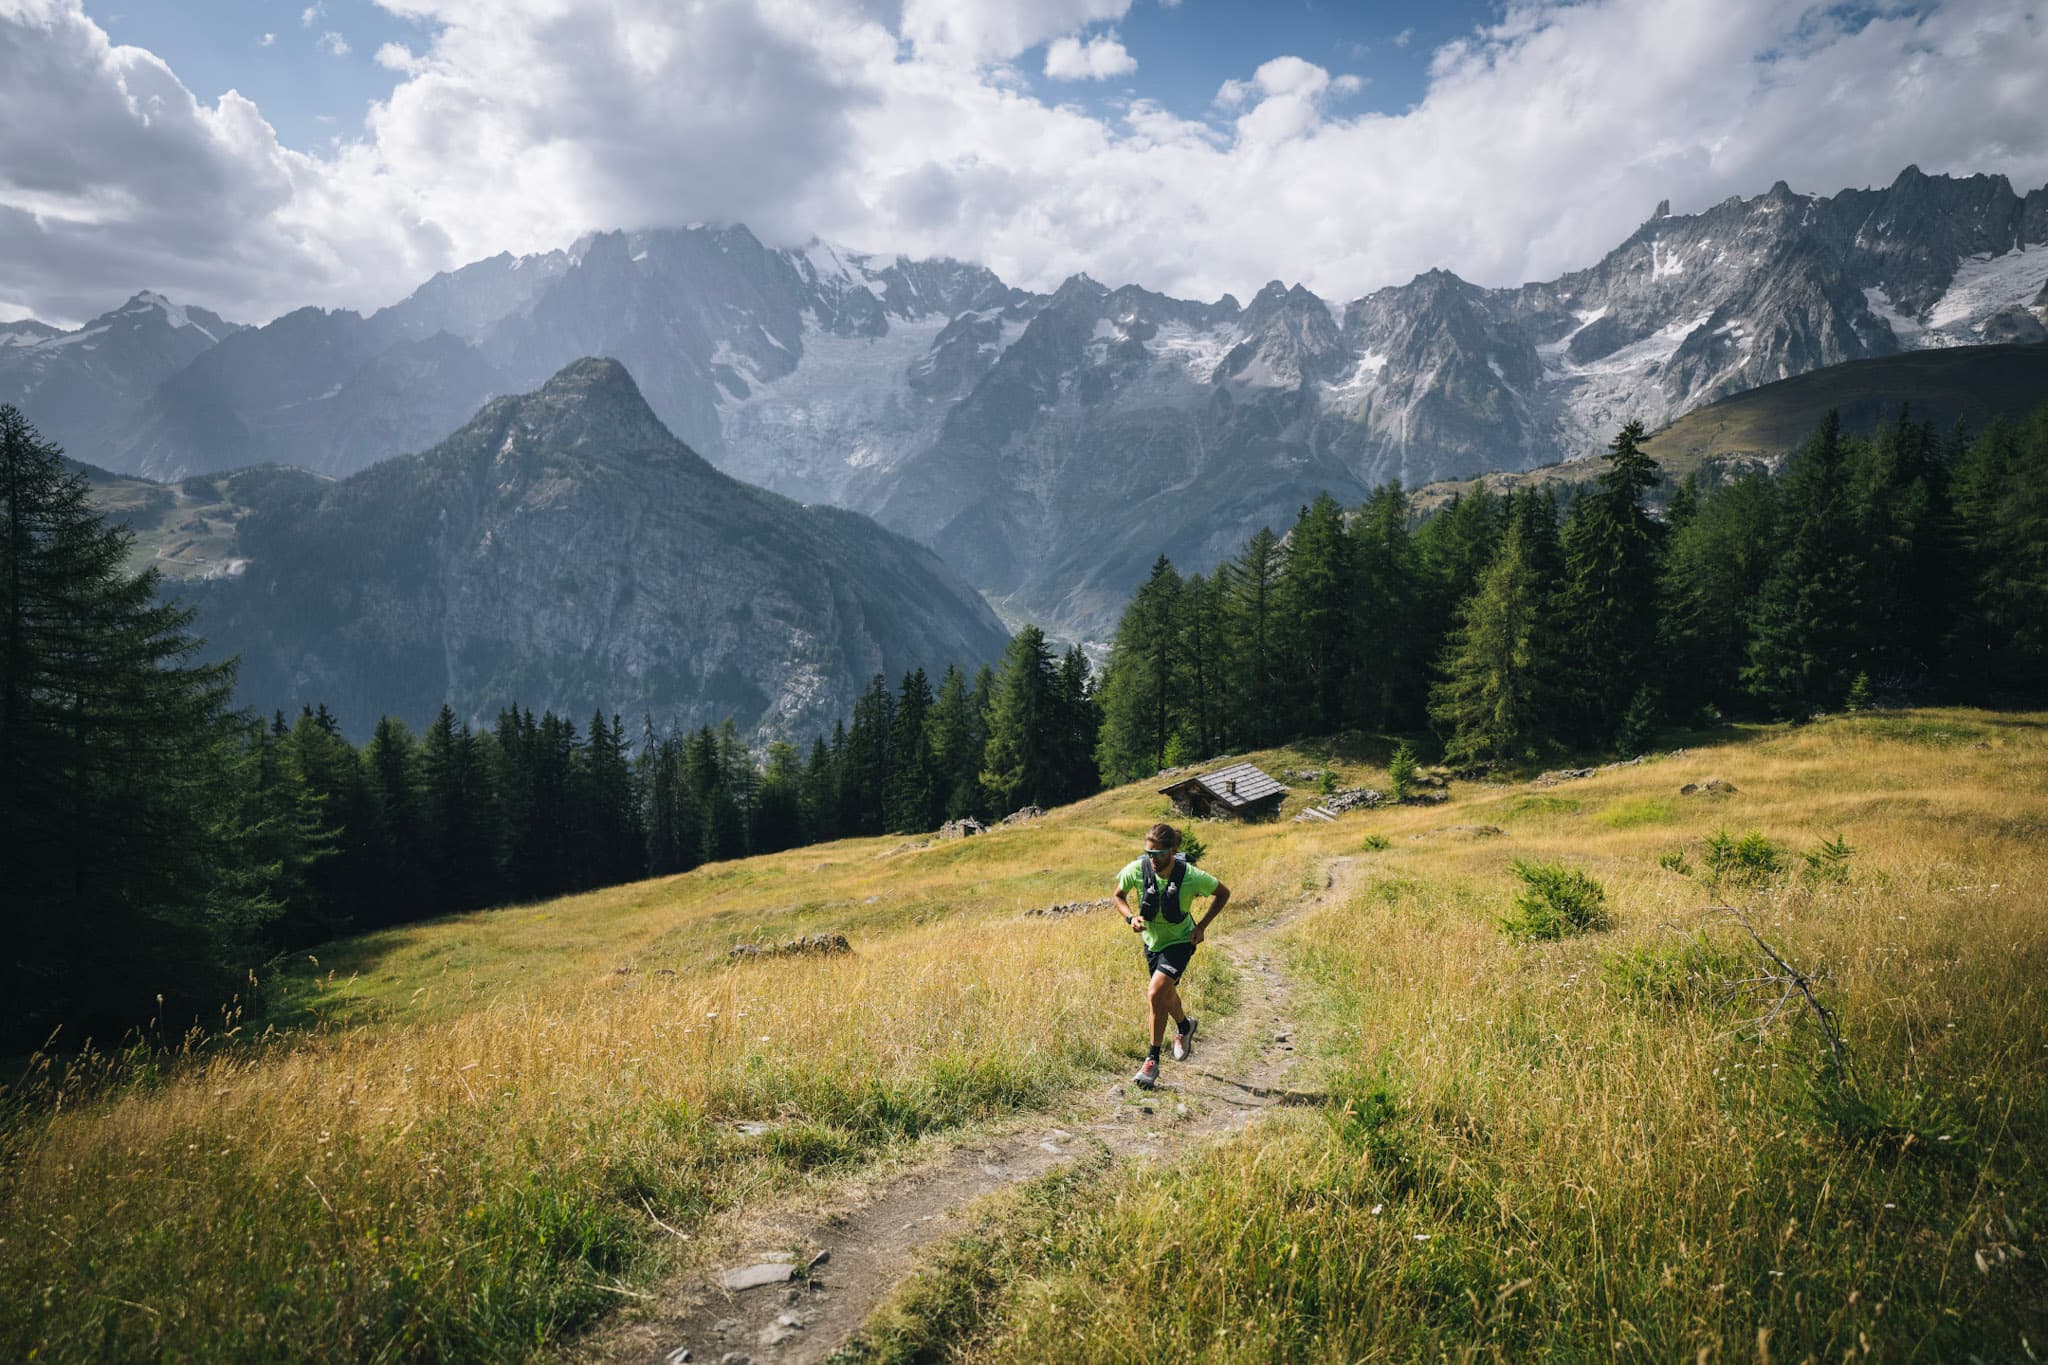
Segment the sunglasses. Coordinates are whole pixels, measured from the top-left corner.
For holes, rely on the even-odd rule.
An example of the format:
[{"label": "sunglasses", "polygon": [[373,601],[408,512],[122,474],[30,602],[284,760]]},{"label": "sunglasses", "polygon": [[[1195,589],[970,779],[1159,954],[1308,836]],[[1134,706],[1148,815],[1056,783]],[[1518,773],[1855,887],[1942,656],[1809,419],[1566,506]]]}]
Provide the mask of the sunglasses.
[{"label": "sunglasses", "polygon": [[1170,858],[1176,855],[1176,850],[1166,849],[1148,849],[1141,849],[1141,853],[1149,857],[1155,858],[1165,857]]}]

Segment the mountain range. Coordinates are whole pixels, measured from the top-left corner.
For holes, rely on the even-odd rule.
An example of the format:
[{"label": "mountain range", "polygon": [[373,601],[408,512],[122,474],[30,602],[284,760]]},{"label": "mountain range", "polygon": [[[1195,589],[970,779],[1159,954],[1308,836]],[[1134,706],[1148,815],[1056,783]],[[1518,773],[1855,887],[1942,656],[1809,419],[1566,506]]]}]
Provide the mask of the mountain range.
[{"label": "mountain range", "polygon": [[1829,365],[1927,347],[2048,339],[2048,187],[2019,195],[2002,176],[1928,176],[1910,167],[1888,187],[1812,196],[1785,186],[1680,216],[1663,207],[1597,263],[1547,282],[1486,289],[1439,269],[1339,305],[1275,280],[1250,300],[1188,301],[1075,276],[1046,296],[1014,289],[979,265],[869,255],[822,245],[774,249],[735,225],[592,235],[559,252],[493,258],[436,276],[403,301],[369,316],[307,308],[247,329],[146,293],[78,331],[49,335],[20,324],[0,336],[0,391],[80,459],[166,480],[269,460],[339,477],[440,439],[492,395],[526,391],[581,355],[610,355],[627,366],[656,417],[725,473],[802,500],[861,510],[933,547],[1013,620],[1031,617],[1068,636],[1100,638],[1157,554],[1205,570],[1261,523],[1283,527],[1316,491],[1352,501],[1386,478],[1413,484],[1594,454],[1629,417],[1656,428],[1705,402]]},{"label": "mountain range", "polygon": [[228,523],[221,563],[173,586],[197,604],[209,654],[240,656],[239,695],[264,710],[323,703],[359,738],[384,714],[423,724],[446,701],[464,718],[485,723],[513,702],[585,719],[595,709],[692,727],[731,718],[764,736],[806,739],[843,718],[867,678],[957,663],[970,670],[1001,655],[1009,635],[981,598],[924,547],[843,509],[803,505],[722,475],[663,427],[617,360],[582,359],[528,394],[494,399],[432,450],[380,462],[339,482],[291,470],[185,479],[179,495],[223,498],[222,504],[184,512],[179,529],[200,536]]}]

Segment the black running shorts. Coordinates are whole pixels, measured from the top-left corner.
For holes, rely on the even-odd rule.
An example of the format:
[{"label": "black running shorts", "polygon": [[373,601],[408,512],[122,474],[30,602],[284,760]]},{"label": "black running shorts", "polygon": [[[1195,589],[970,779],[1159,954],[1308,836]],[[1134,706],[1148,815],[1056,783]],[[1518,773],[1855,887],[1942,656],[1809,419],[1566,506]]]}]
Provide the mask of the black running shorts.
[{"label": "black running shorts", "polygon": [[1192,957],[1197,945],[1192,942],[1185,941],[1145,953],[1148,981],[1154,973],[1162,972],[1177,981],[1182,977]]}]

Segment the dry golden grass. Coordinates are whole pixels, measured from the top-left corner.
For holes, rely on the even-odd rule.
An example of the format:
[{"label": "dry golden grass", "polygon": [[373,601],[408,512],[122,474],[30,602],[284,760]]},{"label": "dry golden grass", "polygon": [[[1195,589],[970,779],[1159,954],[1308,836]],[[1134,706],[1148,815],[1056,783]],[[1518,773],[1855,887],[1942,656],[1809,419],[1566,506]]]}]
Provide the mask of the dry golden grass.
[{"label": "dry golden grass", "polygon": [[[1601,774],[1548,789],[1463,790],[1451,807],[1373,815],[1342,829],[1385,836],[1356,897],[1300,923],[1292,938],[1321,1010],[1304,1028],[1332,1100],[1321,1115],[1284,1115],[1198,1163],[1065,1177],[1054,1190],[1020,1196],[980,1234],[939,1261],[875,1326],[876,1355],[908,1355],[944,1342],[965,1358],[1351,1360],[1430,1356],[1691,1358],[2025,1358],[2048,1339],[2040,1234],[2048,1121],[2048,1009],[2039,987],[2048,958],[2048,734],[2040,718],[1945,712],[1847,719]],[[1857,1084],[1836,1086],[1811,1023],[1791,1019],[1760,1041],[1742,1028],[1762,1004],[1725,1004],[1684,968],[1748,976],[1758,957],[1726,924],[1699,943],[1680,933],[1717,902],[1741,904],[1841,1013]],[[1500,932],[1517,857],[1583,866],[1605,885],[1615,930],[1551,944],[1519,945]],[[1719,829],[1761,832],[1791,855],[1793,869],[1760,885],[1703,885],[1700,844]],[[1801,877],[1798,853],[1840,833],[1854,848],[1846,881]],[[1735,783],[1733,797],[1679,798],[1678,786],[1714,776]],[[1304,856],[1341,837],[1297,834]],[[1692,876],[1658,864],[1685,850]]]},{"label": "dry golden grass", "polygon": [[[1222,931],[1297,901],[1335,856],[1364,860],[1360,894],[1290,930],[1315,1059],[1334,1101],[1159,1172],[1090,1171],[1016,1201],[1009,1215],[907,1299],[899,1314],[973,1336],[973,1353],[1007,1357],[1391,1358],[1465,1349],[1500,1354],[1750,1355],[1767,1329],[1778,1353],[1946,1354],[1983,1340],[1992,1359],[2040,1348],[2044,1013],[2043,830],[2048,827],[2048,729],[2042,718],[1947,712],[1872,716],[1757,736],[1547,789],[1459,783],[1449,806],[1360,814],[1331,825],[1202,826],[1207,862],[1239,893]],[[1100,896],[1162,804],[1139,786],[962,844],[852,840],[561,901],[447,920],[331,946],[295,974],[279,1010],[313,1026],[132,1061],[118,1084],[31,1089],[0,1135],[0,1357],[503,1358],[535,1353],[692,1253],[654,1218],[713,1243],[746,1206],[1023,1109],[1138,1051],[1141,1000],[1131,937],[1110,918],[1021,919],[1024,908]],[[1739,1038],[1740,1015],[1673,986],[1674,924],[1735,895],[1840,1009],[1864,1089],[1862,1107],[1822,1083],[1810,1028]],[[1514,857],[1567,860],[1605,883],[1615,931],[1551,945],[1516,945],[1499,932]],[[1854,847],[1848,880],[1709,890],[1700,879],[1702,839],[1756,829],[1794,854],[1839,833]],[[728,945],[824,930],[849,934],[853,956],[727,964]],[[1740,788],[1726,799],[1678,798],[1678,785],[1713,776]],[[1693,876],[1658,865],[1679,851]]]}]

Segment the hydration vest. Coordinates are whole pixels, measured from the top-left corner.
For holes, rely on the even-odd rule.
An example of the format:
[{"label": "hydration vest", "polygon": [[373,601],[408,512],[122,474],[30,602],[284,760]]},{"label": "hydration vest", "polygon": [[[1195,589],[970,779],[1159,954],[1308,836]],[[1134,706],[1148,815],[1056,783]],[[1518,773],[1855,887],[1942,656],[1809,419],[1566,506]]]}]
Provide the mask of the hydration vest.
[{"label": "hydration vest", "polygon": [[1143,883],[1140,910],[1141,918],[1147,921],[1160,920],[1170,924],[1180,923],[1188,917],[1181,898],[1181,887],[1189,866],[1185,857],[1176,855],[1169,879],[1163,882],[1158,879],[1151,858],[1142,859]]}]

